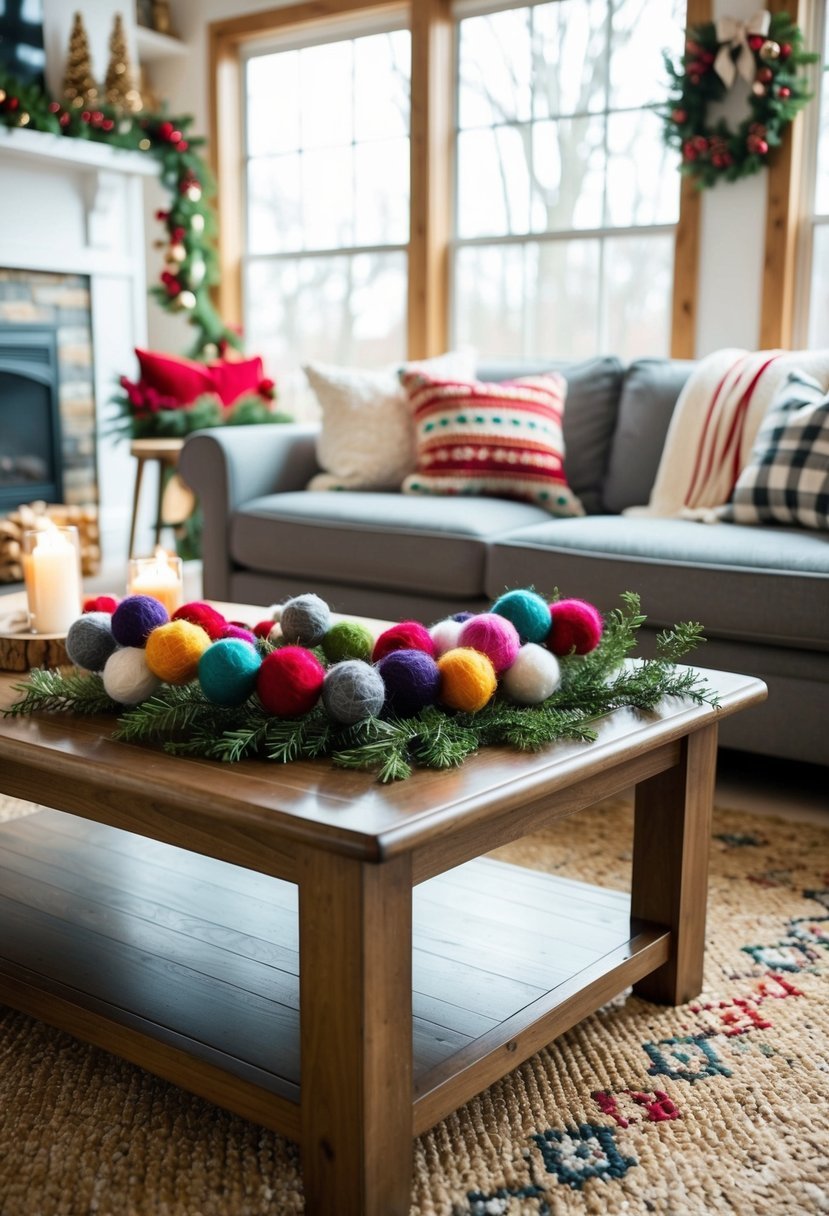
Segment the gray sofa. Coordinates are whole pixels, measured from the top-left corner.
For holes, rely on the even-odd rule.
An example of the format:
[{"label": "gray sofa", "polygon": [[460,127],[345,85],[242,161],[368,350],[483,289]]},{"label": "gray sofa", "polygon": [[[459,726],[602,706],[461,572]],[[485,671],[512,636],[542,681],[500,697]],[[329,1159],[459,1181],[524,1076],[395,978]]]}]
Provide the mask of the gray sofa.
[{"label": "gray sofa", "polygon": [[769,684],[769,700],[761,707],[723,723],[723,743],[739,749],[829,764],[826,730],[829,706],[829,537],[807,530],[625,518],[620,511],[648,501],[673,408],[692,363],[643,359],[625,367],[615,357],[570,364],[548,362],[482,366],[481,378],[496,380],[558,367],[568,380],[565,434],[567,478],[589,512],[584,518],[556,519],[531,504],[484,498],[434,498],[375,493],[311,493],[303,489],[317,469],[314,425],[229,428],[198,433],[187,440],[180,460],[181,474],[199,495],[204,513],[204,592],[209,598],[266,604],[310,589],[319,593],[338,611],[394,619],[413,617],[429,622],[459,609],[481,609],[506,588],[530,585],[588,599],[608,611],[625,589],[639,591],[648,620],[641,647],[650,650],[658,630],[685,618],[702,621],[709,640],[696,659],[701,665],[757,675]]}]

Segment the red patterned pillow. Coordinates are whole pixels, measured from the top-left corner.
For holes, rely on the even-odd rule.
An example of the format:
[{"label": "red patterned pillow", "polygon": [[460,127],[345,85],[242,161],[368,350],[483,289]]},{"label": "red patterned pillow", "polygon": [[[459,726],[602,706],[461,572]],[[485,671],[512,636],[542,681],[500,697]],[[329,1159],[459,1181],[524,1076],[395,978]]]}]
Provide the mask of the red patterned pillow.
[{"label": "red patterned pillow", "polygon": [[415,370],[402,376],[414,416],[417,457],[416,471],[405,479],[401,490],[409,494],[476,495],[512,498],[536,503],[555,515],[572,516],[585,514],[581,503],[568,486],[563,466],[562,419],[567,383],[557,372],[500,383],[466,382],[432,378]]},{"label": "red patterned pillow", "polygon": [[207,365],[185,358],[158,352],[136,349],[143,385],[166,397],[172,398],[182,405],[189,405],[205,393],[215,393],[226,407],[233,404],[240,396],[257,393],[262,385],[264,374],[262,359],[258,356],[237,361],[219,360]]}]

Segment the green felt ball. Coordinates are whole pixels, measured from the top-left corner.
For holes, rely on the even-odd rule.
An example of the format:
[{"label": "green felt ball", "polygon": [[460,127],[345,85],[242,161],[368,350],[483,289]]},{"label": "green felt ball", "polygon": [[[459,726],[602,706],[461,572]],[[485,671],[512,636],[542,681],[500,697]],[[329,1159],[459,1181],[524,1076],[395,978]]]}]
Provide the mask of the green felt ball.
[{"label": "green felt ball", "polygon": [[492,606],[491,612],[503,617],[510,621],[516,629],[522,642],[542,643],[550,632],[551,624],[550,610],[546,601],[537,593],[527,590],[512,590],[499,597]]},{"label": "green felt ball", "polygon": [[245,641],[229,638],[217,641],[202,653],[198,666],[198,679],[205,697],[215,704],[232,707],[241,705],[253,693],[262,659],[255,648]]},{"label": "green felt ball", "polygon": [[333,664],[349,660],[370,660],[374,645],[374,639],[369,629],[360,623],[352,621],[342,621],[330,627],[322,641],[322,649],[329,663]]}]

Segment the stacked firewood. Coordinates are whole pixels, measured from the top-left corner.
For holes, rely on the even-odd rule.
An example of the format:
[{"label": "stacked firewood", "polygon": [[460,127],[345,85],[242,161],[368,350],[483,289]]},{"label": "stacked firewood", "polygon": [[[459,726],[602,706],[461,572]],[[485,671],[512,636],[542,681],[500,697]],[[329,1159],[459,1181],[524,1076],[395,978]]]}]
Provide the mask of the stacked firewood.
[{"label": "stacked firewood", "polygon": [[84,576],[92,576],[99,572],[101,556],[97,506],[80,506],[60,504],[47,504],[41,501],[22,506],[4,518],[0,518],[0,583],[18,582],[23,580],[22,559],[23,533],[28,530],[45,528],[52,524],[59,527],[73,526],[78,529],[81,553],[82,572]]}]

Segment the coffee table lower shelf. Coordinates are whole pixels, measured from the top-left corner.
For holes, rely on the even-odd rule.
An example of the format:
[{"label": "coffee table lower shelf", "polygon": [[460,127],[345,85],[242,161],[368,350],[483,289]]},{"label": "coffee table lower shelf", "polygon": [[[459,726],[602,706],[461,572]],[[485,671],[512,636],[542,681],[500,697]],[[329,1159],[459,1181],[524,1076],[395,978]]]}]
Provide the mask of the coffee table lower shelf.
[{"label": "coffee table lower shelf", "polygon": [[[0,826],[0,1000],[90,1041],[244,1116],[299,1140],[300,1051],[297,886],[115,829],[56,812],[44,811]],[[413,892],[414,1132],[420,1133],[626,987],[668,961],[670,932],[660,926],[630,919],[628,896],[482,857],[421,884]]]}]

